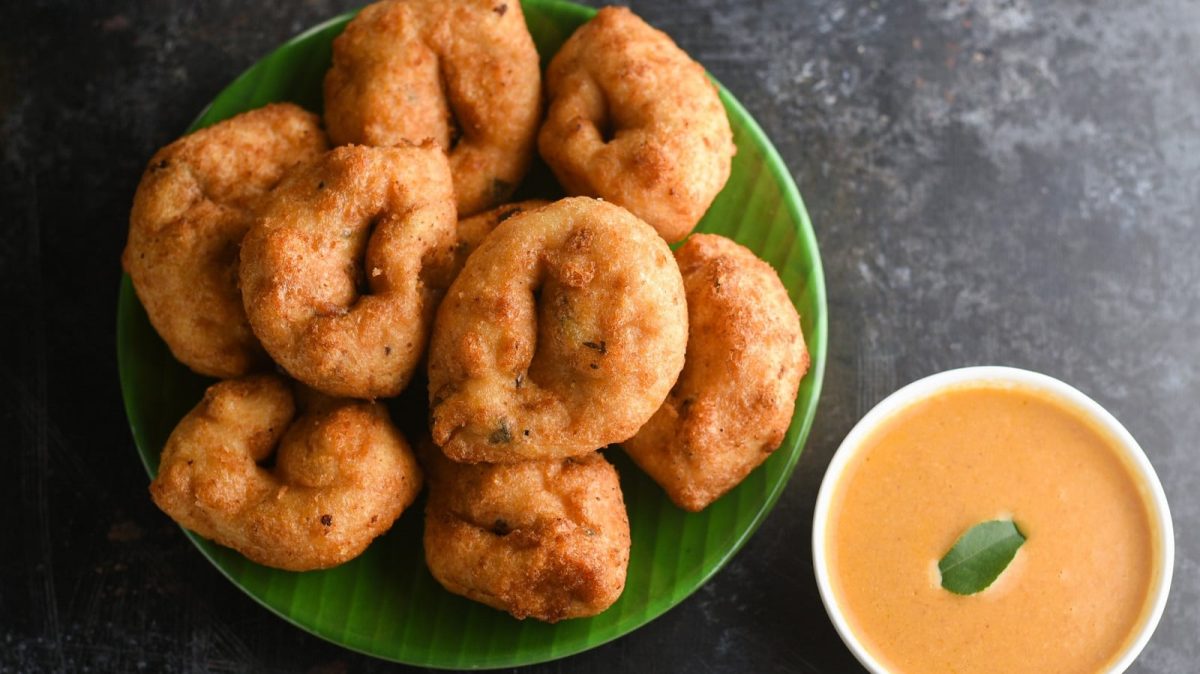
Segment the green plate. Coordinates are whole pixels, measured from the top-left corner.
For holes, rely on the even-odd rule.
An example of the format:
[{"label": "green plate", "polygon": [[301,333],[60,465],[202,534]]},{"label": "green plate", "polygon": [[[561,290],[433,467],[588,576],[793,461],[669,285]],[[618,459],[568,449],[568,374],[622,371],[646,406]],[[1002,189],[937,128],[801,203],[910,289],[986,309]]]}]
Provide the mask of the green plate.
[{"label": "green plate", "polygon": [[[687,514],[672,505],[659,488],[614,448],[605,452],[620,472],[632,530],[632,546],[626,590],[616,604],[600,616],[550,625],[531,620],[522,621],[444,591],[425,569],[421,542],[422,501],[407,510],[395,526],[358,558],[335,569],[301,574],[256,565],[233,551],[188,534],[197,547],[230,580],[264,606],[303,629],[345,647],[385,659],[437,668],[499,668],[546,661],[584,651],[637,629],[683,600],[716,573],[748,539],[780,496],[800,456],[815,413],[824,370],[827,331],[824,281],[816,241],[800,196],[782,160],[751,116],[724,88],[720,88],[738,147],[730,179],[697,230],[724,234],[748,246],[777,269],[799,311],[813,363],[801,386],[793,422],[780,449],[741,485],[700,514]],[[122,392],[133,436],[148,473],[155,474],[161,449],[177,421],[197,402],[210,382],[177,363],[154,331],[126,276],[120,287],[117,320],[117,348]],[[315,27],[277,48],[222,91],[192,126],[198,128],[273,101],[290,100],[317,112],[322,108],[321,81],[330,63],[331,42],[353,15],[347,14]],[[571,33],[594,13],[591,9],[554,0],[524,0],[527,23],[545,63]],[[414,428],[425,420],[423,381],[390,405],[400,428]],[[552,196],[556,189],[545,167],[535,167],[521,194]]]}]

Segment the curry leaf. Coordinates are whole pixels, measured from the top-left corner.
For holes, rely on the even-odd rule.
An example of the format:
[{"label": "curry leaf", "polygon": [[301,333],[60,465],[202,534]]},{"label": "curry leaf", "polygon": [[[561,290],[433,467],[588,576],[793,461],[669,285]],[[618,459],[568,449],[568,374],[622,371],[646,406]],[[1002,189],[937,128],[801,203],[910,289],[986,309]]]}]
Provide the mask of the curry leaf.
[{"label": "curry leaf", "polygon": [[1012,520],[993,520],[980,523],[972,527],[959,538],[938,564],[942,587],[956,594],[971,595],[988,588],[1007,567],[1026,539]]}]

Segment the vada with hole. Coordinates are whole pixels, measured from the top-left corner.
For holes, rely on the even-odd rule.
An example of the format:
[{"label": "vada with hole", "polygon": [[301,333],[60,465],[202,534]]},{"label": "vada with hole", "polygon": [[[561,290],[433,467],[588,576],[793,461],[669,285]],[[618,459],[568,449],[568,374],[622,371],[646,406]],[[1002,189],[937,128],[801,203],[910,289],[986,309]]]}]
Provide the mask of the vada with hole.
[{"label": "vada with hole", "polygon": [[[296,394],[287,380],[275,375],[259,375],[217,383],[207,390],[203,400],[179,422],[164,447],[158,473],[149,489],[157,506],[182,526],[222,545],[236,549],[255,563],[298,572],[335,566],[356,557],[411,504],[422,486],[422,473],[404,437],[392,426],[385,408],[378,403],[330,398],[309,391]],[[264,465],[273,456],[274,466]]]},{"label": "vada with hole", "polygon": [[428,363],[432,437],[450,459],[468,462],[511,462],[581,455],[633,436],[662,403],[681,370],[687,341],[687,311],[680,272],[665,242],[649,226],[619,206],[589,198],[570,198],[513,216],[498,225],[469,257],[439,308],[432,335]]},{"label": "vada with hole", "polygon": [[460,216],[467,216],[504,202],[522,180],[530,165],[541,108],[541,75],[539,58],[518,0],[387,0],[366,6],[333,42],[333,63],[324,80],[325,120],[333,143],[383,146],[434,139],[448,154]]},{"label": "vada with hole", "polygon": [[541,155],[569,194],[599,197],[624,207],[654,227],[668,243],[680,241],[694,228],[727,181],[736,149],[727,117],[716,88],[703,69],[662,32],[654,29],[625,7],[605,7],[569,38],[547,68],[546,81],[549,104],[538,142]]},{"label": "vada with hole", "polygon": [[294,378],[330,396],[372,398],[396,396],[406,386],[424,353],[434,312],[452,271],[456,226],[452,184],[445,156],[434,143],[406,144],[386,148],[342,146],[288,176],[264,204],[255,223],[243,242],[240,273],[244,306],[252,328],[272,358]]}]

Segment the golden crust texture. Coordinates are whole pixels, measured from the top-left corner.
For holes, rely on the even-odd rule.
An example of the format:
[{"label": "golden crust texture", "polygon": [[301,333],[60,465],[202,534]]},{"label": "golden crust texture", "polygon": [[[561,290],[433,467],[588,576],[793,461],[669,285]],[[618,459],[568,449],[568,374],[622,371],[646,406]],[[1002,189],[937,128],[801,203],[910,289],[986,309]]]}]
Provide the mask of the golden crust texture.
[{"label": "golden crust texture", "polygon": [[580,455],[632,436],[661,405],[682,367],[687,338],[687,313],[680,273],[665,242],[650,227],[620,207],[590,198],[571,198],[511,217],[498,225],[469,258],[439,308],[430,347],[429,380],[432,437],[452,460],[472,462],[509,462]]},{"label": "golden crust texture", "polygon": [[597,452],[574,458],[506,464],[456,464],[446,459],[435,447],[421,453],[428,472],[430,487],[424,537],[427,564],[432,574],[447,590],[507,612],[520,619],[528,617],[550,622],[599,614],[613,604],[624,590],[630,547],[629,524],[616,470]]},{"label": "golden crust texture", "polygon": [[152,324],[177,359],[196,372],[215,377],[239,376],[268,362],[247,321],[237,286],[238,246],[251,223],[256,206],[293,165],[313,160],[328,147],[317,116],[285,102],[250,111],[183,137],[155,153],[138,186],[130,219],[129,236],[121,261]]},{"label": "golden crust texture", "polygon": [[423,354],[436,305],[446,287],[452,263],[456,223],[449,171],[444,154],[432,142],[419,146],[402,145],[388,148],[349,146],[336,148],[320,159],[289,175],[266,201],[241,250],[241,281],[244,304],[251,326],[269,354],[295,378],[329,395],[365,398],[396,396],[408,382]]},{"label": "golden crust texture", "polygon": [[461,271],[470,255],[500,223],[522,212],[536,209],[551,203],[537,198],[503,205],[491,210],[459,220],[457,227],[457,244],[455,249],[453,279]]},{"label": "golden crust texture", "polygon": [[402,0],[379,2],[365,7],[333,43],[333,65],[325,79],[325,120],[334,143],[390,146],[402,141],[419,142],[431,138],[448,151],[460,215],[470,215],[505,201],[523,178],[531,161],[541,106],[541,77],[538,55],[517,0]]},{"label": "golden crust texture", "polygon": [[[234,548],[253,561],[277,568],[299,571],[332,567],[356,557],[378,536],[386,531],[420,491],[423,476],[404,437],[393,427],[382,404],[332,399],[310,392],[300,401],[301,416],[295,418],[297,404],[289,383],[276,375],[260,375],[217,383],[206,391],[204,399],[177,425],[164,448],[158,475],[149,487],[155,503],[179,524],[220,544]],[[275,453],[274,468],[259,465]]]},{"label": "golden crust texture", "polygon": [[732,157],[736,153],[730,125],[716,89],[703,70],[663,32],[654,29],[626,8],[606,7],[571,36],[551,62],[545,76],[550,108],[539,135],[539,151],[568,193],[600,197],[624,207],[654,227],[670,244],[682,239],[695,227],[729,177]]},{"label": "golden crust texture", "polygon": [[799,384],[810,363],[796,310],[774,270],[745,247],[718,235],[695,234],[675,252],[687,293],[690,331],[685,366],[667,400],[648,423],[622,446],[632,459],[660,485],[678,506],[698,512],[739,483],[780,445],[790,424]]}]

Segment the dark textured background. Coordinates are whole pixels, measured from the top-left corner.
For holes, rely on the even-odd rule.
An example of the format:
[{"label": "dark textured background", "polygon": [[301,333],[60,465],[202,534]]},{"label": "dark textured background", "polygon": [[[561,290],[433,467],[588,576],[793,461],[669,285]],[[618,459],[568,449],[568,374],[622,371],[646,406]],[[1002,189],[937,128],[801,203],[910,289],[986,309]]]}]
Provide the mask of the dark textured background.
[{"label": "dark textured background", "polygon": [[[1190,673],[1200,659],[1200,545],[1190,529],[1200,516],[1200,475],[1195,444],[1200,437],[1200,64],[1200,4],[1184,0],[1137,3],[1120,0],[829,1],[728,3],[661,0],[635,3],[635,10],[671,35],[736,94],[777,144],[806,198],[820,241],[828,279],[831,347],[825,390],[812,437],[794,479],[771,517],[729,567],[685,603],[629,637],[538,671],[853,671],[854,665],[825,617],[813,581],[808,540],[816,487],[835,447],[856,419],[896,386],[947,367],[992,363],[1035,368],[1071,382],[1112,410],[1140,440],[1164,480],[1177,529],[1176,579],[1162,624],[1134,671]],[[123,414],[115,369],[114,306],[128,209],[143,164],[155,149],[178,136],[208,100],[238,73],[286,38],[356,2],[48,2],[41,0],[0,7],[0,262],[6,347],[0,375],[5,445],[0,453],[5,537],[0,556],[0,671],[380,671],[391,667],[310,637],[267,612],[226,581],[151,504]]]}]

